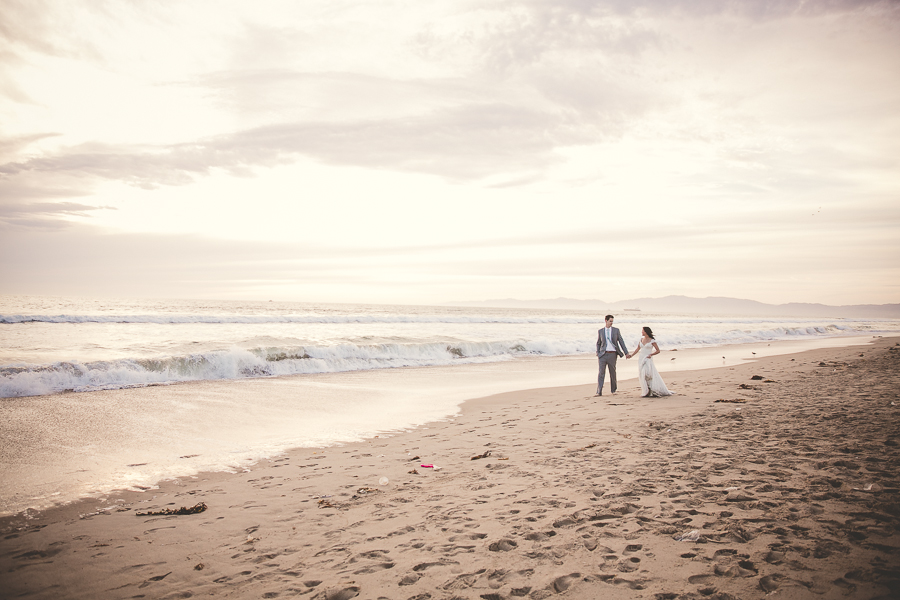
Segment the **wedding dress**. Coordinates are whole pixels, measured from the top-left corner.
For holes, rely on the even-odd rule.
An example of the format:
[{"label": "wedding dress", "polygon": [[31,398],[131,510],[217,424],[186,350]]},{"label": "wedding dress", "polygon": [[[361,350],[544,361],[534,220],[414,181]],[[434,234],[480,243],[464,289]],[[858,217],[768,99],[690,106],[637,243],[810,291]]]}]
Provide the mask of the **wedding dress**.
[{"label": "wedding dress", "polygon": [[652,359],[649,355],[654,351],[653,342],[652,340],[645,345],[641,340],[640,347],[638,365],[639,369],[639,379],[643,396],[658,397],[672,395],[658,372]]}]

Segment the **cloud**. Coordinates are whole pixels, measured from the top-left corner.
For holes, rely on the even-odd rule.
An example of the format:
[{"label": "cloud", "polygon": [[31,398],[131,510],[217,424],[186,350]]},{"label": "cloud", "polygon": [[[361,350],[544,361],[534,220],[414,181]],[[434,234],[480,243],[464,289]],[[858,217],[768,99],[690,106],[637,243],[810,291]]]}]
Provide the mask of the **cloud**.
[{"label": "cloud", "polygon": [[187,173],[205,173],[213,166],[219,166],[230,161],[225,160],[215,161],[210,158],[202,145],[159,147],[144,145],[117,145],[97,143],[87,143],[64,149],[56,154],[31,158],[18,162],[10,162],[0,166],[0,176],[10,177],[28,173],[56,173],[93,176],[98,178],[122,181],[145,188],[154,188],[160,185],[181,185],[193,181]]},{"label": "cloud", "polygon": [[0,204],[0,223],[28,229],[58,229],[68,226],[67,222],[59,219],[65,217],[89,217],[92,211],[103,210],[116,210],[112,207],[87,205],[71,202],[38,202],[29,204]]},{"label": "cloud", "polygon": [[20,46],[45,54],[55,54],[59,52],[58,46],[50,40],[49,32],[56,31],[55,18],[57,14],[50,2],[39,0],[1,0],[0,7],[3,17],[0,24],[0,56],[6,60],[18,58],[16,46]]},{"label": "cloud", "polygon": [[502,72],[528,67],[575,51],[600,55],[609,60],[635,59],[651,50],[664,50],[675,41],[669,29],[672,19],[703,19],[726,17],[752,22],[763,22],[788,18],[806,18],[865,11],[876,11],[896,17],[900,12],[897,5],[889,0],[832,0],[810,2],[805,0],[509,0],[480,6],[471,12],[484,16],[457,28],[441,32],[429,27],[415,36],[413,45],[424,57],[435,58],[461,47],[473,46],[486,69]]},{"label": "cloud", "polygon": [[21,152],[34,142],[60,135],[56,133],[36,133],[32,134],[0,138],[0,160],[5,159],[9,160],[9,158]]},{"label": "cloud", "polygon": [[609,57],[635,57],[660,45],[665,36],[648,22],[638,19],[624,21],[620,19],[606,19],[609,13],[601,3],[586,10],[582,3],[525,3],[508,5],[506,13],[494,22],[480,26],[469,35],[480,49],[487,68],[501,71],[537,64],[553,55],[567,54],[574,50]]},{"label": "cloud", "polygon": [[90,191],[76,187],[54,186],[48,177],[41,183],[34,181],[28,181],[24,179],[0,178],[0,210],[4,204],[24,200],[38,198],[42,199],[82,197],[90,195]]},{"label": "cloud", "polygon": [[0,206],[0,218],[26,214],[61,214],[82,216],[86,216],[86,212],[95,210],[108,209],[113,209],[110,207],[100,207],[81,204],[71,202],[49,203],[44,202],[25,205],[8,205]]},{"label": "cloud", "polygon": [[71,223],[71,217],[88,218],[92,211],[111,208],[73,202],[69,199],[87,197],[91,195],[95,181],[77,173],[43,172],[27,172],[18,176],[0,173],[0,224],[13,225],[20,228],[43,229],[57,229],[69,227]]},{"label": "cloud", "polygon": [[[366,40],[366,48],[382,52],[368,62],[357,47],[335,53],[300,20],[254,25],[234,13],[245,40],[239,47],[219,45],[225,37],[218,22],[203,32],[217,41],[203,51],[231,56],[231,69],[178,73],[178,82],[162,84],[189,88],[225,111],[223,121],[236,130],[177,143],[95,142],[58,147],[41,155],[24,152],[45,133],[0,142],[0,199],[17,207],[39,199],[64,199],[87,195],[104,179],[146,188],[186,185],[219,169],[240,176],[305,157],[333,165],[430,174],[455,182],[494,177],[495,188],[538,183],[549,168],[567,159],[559,149],[614,141],[627,136],[652,140],[633,164],[664,154],[698,153],[697,168],[678,178],[703,197],[742,198],[791,193],[804,198],[815,192],[859,189],[872,180],[859,176],[866,169],[895,170],[881,137],[861,135],[859,123],[838,117],[852,144],[837,137],[818,146],[817,133],[832,128],[832,116],[817,114],[828,102],[846,104],[838,96],[812,93],[791,81],[795,73],[760,57],[760,50],[784,46],[798,69],[834,69],[835,62],[808,44],[810,27],[753,30],[752,22],[782,19],[787,23],[818,15],[866,11],[899,14],[895,4],[882,2],[652,1],[539,0],[441,6],[454,17],[427,25],[428,11],[414,14],[406,24],[384,29],[396,39]],[[62,4],[38,4],[56,16],[20,15],[29,3],[14,1],[15,15],[5,26],[5,38],[39,53],[87,53],[59,24]],[[326,66],[359,70],[307,72],[281,56],[293,53],[300,63],[308,50],[337,58]],[[796,105],[813,116],[784,117],[784,104],[771,101],[772,90],[796,96]],[[342,39],[355,31],[340,4],[328,31]],[[393,56],[404,38],[420,54],[416,72],[402,71],[409,58]],[[716,19],[723,16],[752,43],[727,43]],[[701,54],[723,46],[732,52],[718,63]],[[861,114],[868,124],[883,125],[881,116]],[[572,179],[593,177],[582,164]],[[69,218],[68,213],[47,211],[43,218]],[[155,119],[176,116],[154,106]],[[634,169],[637,178],[654,175],[652,169]],[[110,5],[98,4],[103,9],[89,12],[108,16]],[[883,101],[880,108],[887,117],[893,102]],[[693,43],[702,50],[693,55],[683,48]],[[870,150],[853,157],[851,146]],[[732,65],[741,65],[741,76],[732,76]],[[167,22],[148,39],[169,30]],[[137,10],[152,13],[155,9],[139,4]],[[708,35],[703,44],[691,34]]]},{"label": "cloud", "polygon": [[0,13],[3,17],[0,21],[0,91],[7,98],[20,103],[33,103],[34,101],[16,82],[13,71],[18,66],[29,63],[29,53],[48,56],[98,57],[99,53],[95,44],[76,24],[86,17],[95,18],[105,13],[105,3],[101,1],[78,6],[65,2],[49,0],[0,0]]},{"label": "cloud", "polygon": [[555,147],[600,141],[613,130],[576,121],[565,115],[502,104],[480,104],[444,109],[425,115],[389,119],[348,122],[306,122],[263,126],[191,143],[160,146],[121,146],[93,143],[68,148],[55,155],[38,157],[0,165],[0,175],[8,178],[29,173],[68,173],[120,181],[150,189],[162,185],[183,185],[215,168],[238,173],[255,166],[270,166],[291,161],[294,156],[305,155],[332,164],[373,167],[434,174],[452,179],[472,179],[500,173],[540,169],[559,160],[553,153]]},{"label": "cloud", "polygon": [[357,72],[310,72],[287,68],[268,68],[264,69],[240,69],[207,73],[194,80],[175,83],[183,88],[198,88],[221,105],[245,118],[253,119],[258,115],[299,115],[295,120],[312,119],[317,121],[354,120],[377,117],[422,115],[435,110],[475,102],[487,102],[494,94],[486,93],[482,82],[462,77],[401,78]]},{"label": "cloud", "polygon": [[158,20],[165,17],[167,10],[154,2],[146,0],[134,0],[125,4],[109,0],[94,0],[90,2],[74,3],[63,0],[0,0],[0,14],[4,15],[0,23],[0,58],[18,61],[25,60],[24,55],[28,51],[51,56],[61,57],[66,56],[102,60],[103,53],[101,49],[104,39],[96,34],[120,30],[127,18],[142,22]]},{"label": "cloud", "polygon": [[707,16],[726,14],[758,19],[778,18],[797,15],[804,16],[849,12],[874,8],[889,10],[894,9],[890,0],[821,0],[813,2],[805,0],[587,0],[509,0],[503,4],[512,7],[522,6],[544,11],[560,11],[589,16],[607,14],[642,16],[662,15]]}]

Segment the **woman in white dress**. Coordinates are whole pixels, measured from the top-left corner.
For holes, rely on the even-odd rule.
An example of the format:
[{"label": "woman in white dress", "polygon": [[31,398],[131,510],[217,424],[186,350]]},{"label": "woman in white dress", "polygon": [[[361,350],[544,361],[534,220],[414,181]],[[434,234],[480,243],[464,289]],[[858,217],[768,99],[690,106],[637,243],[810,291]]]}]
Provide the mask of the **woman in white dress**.
[{"label": "woman in white dress", "polygon": [[672,395],[664,383],[653,362],[652,356],[661,353],[650,327],[643,327],[641,338],[638,348],[632,353],[627,355],[629,359],[635,355],[639,355],[638,365],[639,369],[639,379],[643,397],[659,397]]}]

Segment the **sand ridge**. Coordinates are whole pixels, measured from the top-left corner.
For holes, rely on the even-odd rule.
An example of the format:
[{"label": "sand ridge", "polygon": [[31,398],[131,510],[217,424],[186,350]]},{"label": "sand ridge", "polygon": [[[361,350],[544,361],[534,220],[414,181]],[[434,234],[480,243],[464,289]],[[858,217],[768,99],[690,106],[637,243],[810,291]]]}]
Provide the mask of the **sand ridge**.
[{"label": "sand ridge", "polygon": [[[623,382],[617,395],[592,398],[594,385],[516,392],[468,402],[459,418],[357,444],[319,450],[300,449],[237,474],[209,474],[167,483],[143,494],[125,493],[0,522],[0,588],[8,598],[182,598],[212,595],[239,598],[518,598],[883,598],[900,595],[900,397],[900,346],[886,337],[867,347],[836,348],[772,357],[737,367],[663,374],[674,398],[640,399],[636,381]],[[198,515],[136,517],[135,513],[194,505],[200,501],[210,508]]]}]

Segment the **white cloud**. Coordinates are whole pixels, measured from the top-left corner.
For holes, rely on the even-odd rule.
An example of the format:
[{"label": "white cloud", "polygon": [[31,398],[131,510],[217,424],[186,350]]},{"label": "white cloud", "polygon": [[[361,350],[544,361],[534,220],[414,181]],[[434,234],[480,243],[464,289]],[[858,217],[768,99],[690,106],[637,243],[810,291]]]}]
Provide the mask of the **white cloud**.
[{"label": "white cloud", "polygon": [[[900,254],[898,226],[900,98],[900,8],[889,2],[504,1],[488,2],[186,2],[162,6],[152,3],[7,2],[0,35],[0,214],[18,243],[49,248],[6,272],[9,287],[72,290],[76,280],[57,273],[49,253],[114,240],[117,255],[141,261],[137,240],[158,240],[192,254],[189,266],[164,252],[151,261],[156,284],[142,287],[123,266],[99,270],[111,281],[176,294],[235,295],[316,288],[319,299],[425,300],[520,296],[616,297],[678,293],[700,295],[745,289],[748,296],[771,301],[896,301],[896,289],[886,283]],[[89,268],[112,261],[98,251],[82,255]],[[230,243],[250,258],[243,262],[222,249]],[[836,292],[830,281],[836,274],[849,284]]]}]

